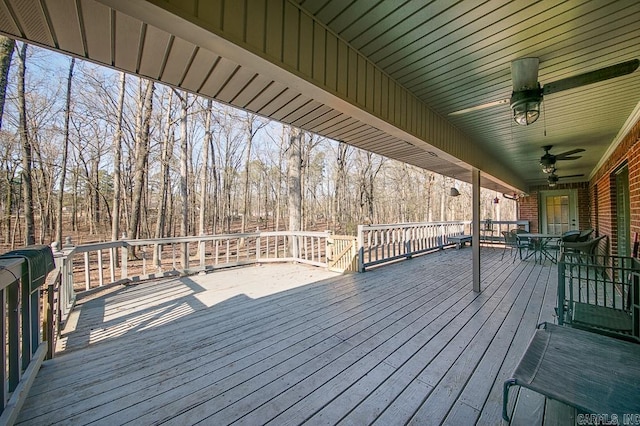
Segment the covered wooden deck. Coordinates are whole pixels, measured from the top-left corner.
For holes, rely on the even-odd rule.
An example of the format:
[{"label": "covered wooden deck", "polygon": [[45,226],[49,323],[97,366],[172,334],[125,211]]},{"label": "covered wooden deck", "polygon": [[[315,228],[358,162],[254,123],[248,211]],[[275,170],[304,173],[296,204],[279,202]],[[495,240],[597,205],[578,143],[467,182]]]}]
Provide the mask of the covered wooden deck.
[{"label": "covered wooden deck", "polygon": [[[316,268],[297,265],[269,265],[219,271],[207,275],[162,280],[112,288],[81,298],[61,340],[57,358],[44,362],[18,420],[24,424],[214,424],[369,424],[501,424],[502,384],[512,371],[539,322],[553,320],[556,292],[557,270],[555,265],[499,258],[503,249],[482,247],[483,293],[471,292],[471,249],[447,250],[358,274],[338,275]],[[517,403],[512,424],[554,424],[573,415],[573,410],[531,392],[514,388],[510,400]]]}]

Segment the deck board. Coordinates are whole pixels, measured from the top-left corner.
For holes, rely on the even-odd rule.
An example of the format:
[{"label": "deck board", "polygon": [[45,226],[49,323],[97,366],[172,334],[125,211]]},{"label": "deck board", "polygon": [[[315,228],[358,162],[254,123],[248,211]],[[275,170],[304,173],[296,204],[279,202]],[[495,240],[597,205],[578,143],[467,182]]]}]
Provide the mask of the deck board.
[{"label": "deck board", "polygon": [[[501,249],[482,248],[483,292],[471,291],[471,250],[449,250],[374,269],[363,274],[339,275],[300,265],[271,265],[214,272],[203,276],[163,279],[125,287],[116,287],[79,299],[77,312],[64,333],[56,359],[44,362],[17,422],[25,424],[196,424],[340,424],[469,424],[496,424],[501,422],[502,382],[510,374],[539,322],[553,319],[557,273],[554,266],[500,259]],[[510,400],[517,405],[514,415],[530,420],[533,414],[552,425],[565,410],[539,397],[514,389]]]}]

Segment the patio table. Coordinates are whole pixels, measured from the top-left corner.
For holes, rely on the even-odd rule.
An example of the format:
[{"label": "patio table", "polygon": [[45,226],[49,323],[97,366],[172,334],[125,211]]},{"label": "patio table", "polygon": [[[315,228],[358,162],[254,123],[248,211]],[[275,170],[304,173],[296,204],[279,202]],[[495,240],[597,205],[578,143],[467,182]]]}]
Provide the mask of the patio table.
[{"label": "patio table", "polygon": [[533,252],[528,255],[525,259],[534,256],[534,262],[539,258],[542,265],[544,258],[549,259],[552,263],[556,263],[556,256],[551,253],[548,248],[548,244],[555,239],[560,239],[562,235],[539,233],[519,233],[517,236],[519,240],[526,239],[530,240],[532,243]]}]

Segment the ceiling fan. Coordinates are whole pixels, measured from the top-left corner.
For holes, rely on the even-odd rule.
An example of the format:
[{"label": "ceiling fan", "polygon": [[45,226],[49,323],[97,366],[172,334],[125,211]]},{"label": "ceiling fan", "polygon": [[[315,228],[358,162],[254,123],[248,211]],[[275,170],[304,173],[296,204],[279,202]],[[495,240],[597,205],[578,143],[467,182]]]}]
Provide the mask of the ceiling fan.
[{"label": "ceiling fan", "polygon": [[549,187],[554,187],[556,186],[559,179],[566,178],[581,177],[585,175],[583,174],[577,174],[573,175],[559,176],[554,173],[556,172],[554,172],[549,175],[547,179]]},{"label": "ceiling fan", "polygon": [[563,153],[554,155],[549,152],[553,145],[548,145],[542,147],[545,153],[540,159],[540,164],[542,167],[543,172],[547,174],[554,173],[556,169],[555,167],[556,161],[561,160],[575,160],[581,158],[581,156],[575,156],[573,155],[585,151],[585,149],[575,149],[564,152]]},{"label": "ceiling fan", "polygon": [[538,80],[539,58],[524,58],[511,61],[511,70],[513,89],[510,99],[503,99],[449,113],[449,115],[457,115],[508,103],[513,111],[514,120],[521,125],[528,125],[534,123],[540,115],[540,104],[543,100],[543,96],[570,89],[595,83],[629,74],[635,71],[640,66],[640,60],[635,59],[581,74],[551,82],[541,86]]}]

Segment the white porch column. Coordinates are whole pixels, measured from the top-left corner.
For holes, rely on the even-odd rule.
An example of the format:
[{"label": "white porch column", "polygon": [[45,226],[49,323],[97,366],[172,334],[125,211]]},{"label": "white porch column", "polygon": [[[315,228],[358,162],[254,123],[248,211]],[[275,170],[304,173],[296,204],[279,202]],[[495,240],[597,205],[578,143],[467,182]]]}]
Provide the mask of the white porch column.
[{"label": "white porch column", "polygon": [[480,200],[480,170],[474,168],[472,171],[472,241],[473,285],[473,291],[477,292],[481,292],[480,281]]}]

